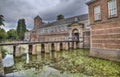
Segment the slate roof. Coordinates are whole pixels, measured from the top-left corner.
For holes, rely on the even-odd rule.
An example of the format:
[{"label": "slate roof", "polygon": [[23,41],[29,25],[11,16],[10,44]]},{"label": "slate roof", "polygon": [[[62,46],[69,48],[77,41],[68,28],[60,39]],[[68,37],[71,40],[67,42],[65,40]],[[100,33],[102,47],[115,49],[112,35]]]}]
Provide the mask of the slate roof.
[{"label": "slate roof", "polygon": [[76,17],[78,22],[81,21],[88,20],[88,14],[84,14],[82,15],[76,16],[64,19],[50,23],[46,24],[42,24],[40,28],[45,27],[53,26],[65,24],[69,24],[75,22]]},{"label": "slate roof", "polygon": [[33,19],[40,19],[42,18],[38,15]]},{"label": "slate roof", "polygon": [[91,0],[86,3],[87,5],[92,4],[90,3],[97,1],[95,0]]}]

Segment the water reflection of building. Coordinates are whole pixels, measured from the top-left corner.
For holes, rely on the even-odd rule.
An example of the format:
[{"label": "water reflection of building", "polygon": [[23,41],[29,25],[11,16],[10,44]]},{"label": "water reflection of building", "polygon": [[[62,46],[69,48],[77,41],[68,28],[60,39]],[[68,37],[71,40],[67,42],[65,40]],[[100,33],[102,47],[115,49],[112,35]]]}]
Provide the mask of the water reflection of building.
[{"label": "water reflection of building", "polygon": [[[90,37],[89,39],[90,33],[90,27],[88,18],[88,14],[83,14],[85,15],[81,15],[73,17],[72,17],[57,21],[50,23],[46,23],[48,24],[43,23],[41,18],[38,16],[34,18],[34,28],[31,32],[30,35],[30,41],[61,41],[70,40],[74,40],[83,41],[85,46],[85,47],[89,47],[90,45],[90,39],[89,41]],[[29,36],[25,36],[28,37],[29,37]]]}]

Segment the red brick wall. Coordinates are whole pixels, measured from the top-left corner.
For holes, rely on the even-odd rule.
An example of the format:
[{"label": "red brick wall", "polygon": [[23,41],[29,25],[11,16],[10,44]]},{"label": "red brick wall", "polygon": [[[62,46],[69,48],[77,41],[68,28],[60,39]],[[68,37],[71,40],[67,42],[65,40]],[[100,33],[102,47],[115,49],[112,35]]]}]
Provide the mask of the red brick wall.
[{"label": "red brick wall", "polygon": [[[91,55],[98,57],[105,58],[113,60],[119,60],[120,62],[119,58],[120,60],[120,0],[117,0],[117,10],[118,8],[117,12],[117,14],[118,12],[117,17],[113,18],[108,18],[108,8],[107,1],[110,1],[108,0],[96,0],[96,1],[90,4],[89,5],[89,13],[91,28]],[[99,21],[94,21],[94,7],[98,5],[102,6],[101,7],[101,20]],[[109,54],[112,53],[112,56]]]},{"label": "red brick wall", "polygon": [[[88,5],[89,6],[89,10],[90,24],[92,25],[97,23],[94,21],[94,7],[98,5],[102,6],[101,7],[101,12],[102,16],[101,14],[101,20],[102,22],[106,22],[109,21],[108,16],[108,4],[106,3],[110,0],[96,0],[96,1]],[[120,18],[120,0],[117,0],[117,7],[118,11],[117,9],[118,16],[116,17]]]},{"label": "red brick wall", "polygon": [[34,30],[35,30],[42,25],[42,21],[39,17],[39,19],[34,19]]}]

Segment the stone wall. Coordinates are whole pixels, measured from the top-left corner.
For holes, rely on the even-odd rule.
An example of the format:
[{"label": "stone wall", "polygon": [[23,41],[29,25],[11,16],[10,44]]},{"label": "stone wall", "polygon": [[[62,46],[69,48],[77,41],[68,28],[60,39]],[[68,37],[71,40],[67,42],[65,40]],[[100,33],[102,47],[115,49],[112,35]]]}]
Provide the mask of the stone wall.
[{"label": "stone wall", "polygon": [[[91,27],[92,31],[91,29],[91,48],[90,55],[93,56],[97,57],[102,58],[113,60],[120,61],[120,0],[116,0],[117,2],[117,16],[113,18],[109,18],[108,13],[108,9],[107,4],[108,0],[97,0],[95,1],[90,4],[89,5],[89,12]],[[94,21],[94,6],[96,6],[99,5],[101,6],[101,20],[97,21]]]},{"label": "stone wall", "polygon": [[90,48],[90,31],[86,31],[83,33],[84,37],[84,48]]}]

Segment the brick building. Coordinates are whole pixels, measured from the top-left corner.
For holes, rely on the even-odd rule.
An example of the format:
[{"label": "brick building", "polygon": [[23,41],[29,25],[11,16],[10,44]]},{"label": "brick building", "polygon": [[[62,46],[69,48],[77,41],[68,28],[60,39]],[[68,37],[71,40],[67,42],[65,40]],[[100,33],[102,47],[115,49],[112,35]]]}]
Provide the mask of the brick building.
[{"label": "brick building", "polygon": [[91,28],[91,46],[90,55],[93,56],[97,57],[102,58],[113,60],[120,61],[120,0],[90,0],[87,4],[89,7],[89,13]]},{"label": "brick building", "polygon": [[[80,43],[82,47],[84,44],[84,47],[89,48],[90,46],[90,33],[89,29],[90,27],[88,18],[88,14],[83,14],[83,15],[72,17],[57,21],[49,23],[43,23],[41,18],[38,16],[34,18],[34,28],[31,33],[30,38],[31,36],[30,41],[60,41],[75,40],[82,41],[82,43]],[[87,40],[82,39],[84,38]]]}]

